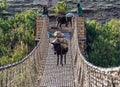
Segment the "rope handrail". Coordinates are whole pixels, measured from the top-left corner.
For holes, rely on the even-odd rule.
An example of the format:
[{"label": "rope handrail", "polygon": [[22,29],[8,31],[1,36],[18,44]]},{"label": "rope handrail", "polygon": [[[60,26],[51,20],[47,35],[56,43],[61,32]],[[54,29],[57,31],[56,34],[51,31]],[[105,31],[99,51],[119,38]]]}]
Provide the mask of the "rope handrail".
[{"label": "rope handrail", "polygon": [[74,62],[74,70],[75,82],[75,86],[78,87],[104,87],[104,86],[107,87],[119,87],[120,85],[120,78],[119,78],[120,76],[118,76],[120,73],[120,67],[108,68],[104,68],[95,66],[86,60],[81,53],[80,48],[78,43],[77,28],[77,22],[75,19],[75,25],[74,23],[75,28],[72,40],[73,44],[72,42],[72,49],[73,53],[72,51],[73,54],[72,54]]},{"label": "rope handrail", "polygon": [[46,55],[45,53],[47,50],[45,46],[47,46],[48,45],[47,28],[48,25],[46,25],[46,20],[48,19],[44,18],[42,19],[44,20],[38,20],[42,22],[39,23],[42,23],[42,30],[40,35],[40,39],[38,43],[32,51],[33,52],[31,52],[24,58],[18,62],[14,63],[15,64],[11,64],[4,66],[0,67],[0,87],[17,87],[15,86],[20,87],[33,87],[35,86],[35,82],[37,77],[38,72],[41,72],[42,74],[44,63],[45,56],[44,58],[45,54]]},{"label": "rope handrail", "polygon": [[[25,57],[19,61],[12,64],[9,64],[4,66],[0,66],[0,70],[6,69],[17,65],[23,62],[28,58],[29,58],[29,56],[33,54],[33,53],[39,46],[41,42],[41,39],[39,39],[39,41],[37,45],[38,46],[35,46],[33,50]],[[45,20],[43,20],[43,28],[40,36],[41,38],[44,30],[45,23]]]},{"label": "rope handrail", "polygon": [[[22,63],[30,57],[28,56],[31,56],[36,49],[37,49],[39,45],[37,45],[28,55],[19,61],[12,64],[10,64],[3,66],[0,67],[0,70],[9,69],[7,68],[13,67],[17,65]],[[41,43],[41,40],[38,42]]]},{"label": "rope handrail", "polygon": [[[40,73],[41,71],[41,75],[38,76],[42,76],[43,66],[44,68],[44,59],[47,54],[45,52],[49,49],[46,49],[48,45],[49,40],[48,39],[48,35],[46,23],[47,18],[43,18],[43,20],[41,19],[37,19],[42,22],[39,23],[42,23],[42,31],[41,31],[39,43],[37,45],[28,56],[27,56],[18,62],[17,62],[13,64],[1,67],[0,68],[0,87],[35,87],[35,82],[39,71]],[[78,30],[77,23],[77,18],[75,18],[75,20],[73,24],[74,29],[71,41],[72,61],[73,60],[74,71],[75,87],[120,87],[120,66],[119,67],[109,68],[104,68],[95,66],[87,61],[82,54],[80,49],[78,39],[79,41],[77,30]],[[83,19],[82,21],[84,21]]]},{"label": "rope handrail", "polygon": [[[84,57],[80,51],[80,49],[78,49],[79,53],[80,56],[81,54],[82,60],[84,60],[85,63],[92,67],[96,68],[101,71],[104,71],[108,72],[113,71],[120,70],[120,66],[116,67],[105,68],[97,66],[94,65],[87,61]],[[75,27],[76,33],[76,37],[78,37],[77,34],[77,29],[76,25],[77,25],[75,21]],[[76,38],[77,40],[76,39],[77,43],[76,43],[78,47],[79,48],[80,48],[78,44],[78,38]]]}]

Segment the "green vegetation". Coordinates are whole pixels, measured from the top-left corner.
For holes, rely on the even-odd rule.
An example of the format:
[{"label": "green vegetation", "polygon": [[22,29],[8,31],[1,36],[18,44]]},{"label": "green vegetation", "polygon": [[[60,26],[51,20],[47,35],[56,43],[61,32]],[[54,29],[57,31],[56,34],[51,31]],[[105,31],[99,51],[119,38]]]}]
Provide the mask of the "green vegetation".
[{"label": "green vegetation", "polygon": [[67,13],[68,9],[68,5],[63,1],[61,2],[60,2],[55,6],[54,10],[57,15],[65,15]]},{"label": "green vegetation", "polygon": [[0,4],[0,11],[4,10],[7,6],[7,3],[4,1],[3,0]]},{"label": "green vegetation", "polygon": [[39,15],[40,14],[38,10],[28,10],[24,12],[19,14],[16,14],[14,18],[11,18],[13,17],[6,19],[8,20],[5,20],[1,18],[0,23],[0,66],[7,65],[5,64],[10,64],[18,61],[25,57],[33,48],[34,46],[35,33],[36,25],[36,19]]},{"label": "green vegetation", "polygon": [[1,20],[2,16],[1,12],[6,9],[7,5],[8,4],[4,1],[0,2],[0,18]]},{"label": "green vegetation", "polygon": [[87,60],[94,64],[94,65],[104,67],[112,67],[119,66],[120,64],[120,20],[114,19],[112,20],[104,25],[105,26],[101,26],[100,24],[93,20],[92,21],[88,20],[86,24],[87,32],[87,50],[88,56]]}]

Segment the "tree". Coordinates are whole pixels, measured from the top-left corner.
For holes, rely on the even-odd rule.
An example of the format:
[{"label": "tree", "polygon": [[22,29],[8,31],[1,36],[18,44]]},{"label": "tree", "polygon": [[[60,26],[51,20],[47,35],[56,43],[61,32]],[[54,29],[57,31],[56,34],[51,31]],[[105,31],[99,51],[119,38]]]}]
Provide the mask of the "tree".
[{"label": "tree", "polygon": [[87,50],[88,56],[87,60],[94,64],[94,65],[104,67],[112,67],[119,66],[120,62],[120,26],[119,28],[120,24],[120,20],[116,20],[114,19],[110,21],[103,26],[102,26],[98,23],[95,21],[87,21],[86,26],[87,24],[86,30],[87,28],[87,48],[88,46]]},{"label": "tree", "polygon": [[61,2],[57,2],[59,3],[55,6],[54,10],[57,15],[65,15],[68,11],[68,5],[63,1]]},{"label": "tree", "polygon": [[2,1],[0,4],[0,12],[6,8],[7,4],[5,1]]}]

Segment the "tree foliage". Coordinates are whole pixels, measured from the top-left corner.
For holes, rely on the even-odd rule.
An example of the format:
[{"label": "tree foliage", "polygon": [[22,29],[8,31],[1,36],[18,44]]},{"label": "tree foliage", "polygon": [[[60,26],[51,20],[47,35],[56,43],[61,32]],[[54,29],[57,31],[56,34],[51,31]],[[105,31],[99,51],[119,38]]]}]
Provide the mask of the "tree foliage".
[{"label": "tree foliage", "polygon": [[89,61],[94,64],[98,66],[105,67],[112,67],[119,66],[120,64],[120,20],[112,19],[111,21],[107,23],[103,26],[102,26],[94,20],[90,21],[90,20],[86,22],[87,28],[86,26],[87,30],[87,47],[88,59],[87,57],[88,61]]},{"label": "tree foliage", "polygon": [[3,2],[0,2],[0,12],[6,8],[7,4],[5,1],[1,1]]},{"label": "tree foliage", "polygon": [[0,22],[0,66],[13,63],[18,61],[25,57],[33,48],[34,47],[34,43],[36,27],[36,18],[37,18],[39,13],[38,13],[36,9],[36,11],[32,10],[28,10],[24,12],[20,13],[22,14],[17,14],[16,13],[15,18],[8,18],[8,20],[5,20],[1,19]]},{"label": "tree foliage", "polygon": [[59,2],[58,3],[55,7],[54,10],[57,15],[65,15],[67,13],[68,9],[68,5],[63,1]]}]

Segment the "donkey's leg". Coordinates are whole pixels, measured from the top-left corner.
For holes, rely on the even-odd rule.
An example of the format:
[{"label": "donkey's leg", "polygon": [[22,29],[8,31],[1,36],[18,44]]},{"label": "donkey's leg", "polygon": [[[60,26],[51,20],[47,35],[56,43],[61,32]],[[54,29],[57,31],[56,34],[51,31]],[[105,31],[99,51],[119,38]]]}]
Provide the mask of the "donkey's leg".
[{"label": "donkey's leg", "polygon": [[70,22],[71,28],[72,26],[72,20],[71,18]]},{"label": "donkey's leg", "polygon": [[60,63],[63,67],[63,55],[61,53]]},{"label": "donkey's leg", "polygon": [[59,20],[57,16],[56,20],[56,24],[58,28],[59,22]]},{"label": "donkey's leg", "polygon": [[57,65],[59,65],[59,55],[57,53]]},{"label": "donkey's leg", "polygon": [[59,26],[59,22],[57,22],[57,29]]},{"label": "donkey's leg", "polygon": [[62,31],[62,24],[60,22],[60,28]]},{"label": "donkey's leg", "polygon": [[66,53],[64,56],[64,62],[66,65]]},{"label": "donkey's leg", "polygon": [[65,27],[68,27],[68,22],[66,22],[65,25]]}]

